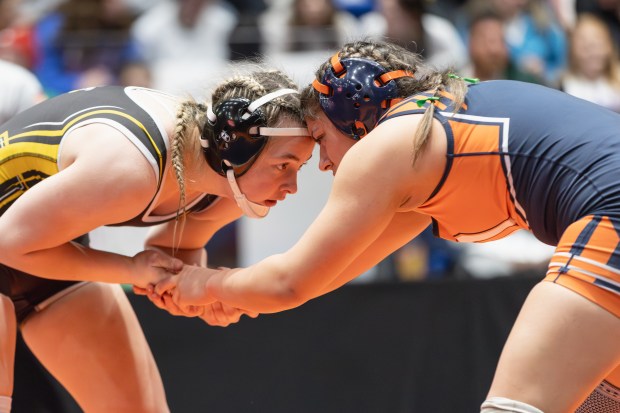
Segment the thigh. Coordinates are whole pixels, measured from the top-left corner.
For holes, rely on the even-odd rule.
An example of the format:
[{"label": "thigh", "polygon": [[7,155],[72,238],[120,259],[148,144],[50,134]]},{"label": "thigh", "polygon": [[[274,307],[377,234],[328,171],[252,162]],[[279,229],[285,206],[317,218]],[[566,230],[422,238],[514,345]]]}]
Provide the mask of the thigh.
[{"label": "thigh", "polygon": [[35,355],[71,394],[86,412],[115,412],[119,413],[168,412],[163,385],[153,357],[134,312],[120,286],[106,284],[90,283],[71,292],[40,312],[32,315],[22,324],[22,333],[25,341]]},{"label": "thigh", "polygon": [[540,409],[546,413],[562,413],[574,411],[592,391],[620,362],[620,320],[616,316],[582,296],[560,285],[543,281],[533,289],[523,306],[502,353],[490,391],[489,396],[505,397],[527,403]]},{"label": "thigh", "polygon": [[16,324],[15,311],[12,303],[10,299],[0,293],[0,396],[11,396],[13,389],[13,377],[16,339]]}]

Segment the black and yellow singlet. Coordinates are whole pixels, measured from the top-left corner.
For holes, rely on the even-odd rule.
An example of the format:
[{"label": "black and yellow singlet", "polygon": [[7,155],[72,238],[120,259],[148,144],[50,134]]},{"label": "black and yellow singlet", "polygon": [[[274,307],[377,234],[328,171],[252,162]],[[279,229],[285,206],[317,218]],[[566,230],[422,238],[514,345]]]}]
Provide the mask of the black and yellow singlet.
[{"label": "black and yellow singlet", "polygon": [[130,139],[143,153],[155,169],[161,182],[166,154],[166,144],[161,132],[152,117],[141,107],[129,97],[124,88],[118,87],[103,87],[75,91],[48,100],[16,116],[0,127],[0,216],[23,193],[47,177],[58,172],[59,153],[63,138],[74,129],[92,123],[103,123],[118,129]]},{"label": "black and yellow singlet", "polygon": [[[76,128],[95,123],[107,125],[118,130],[137,147],[149,162],[158,179],[158,188],[151,201],[140,214],[129,221],[113,225],[147,226],[174,219],[175,213],[164,216],[152,216],[150,212],[158,196],[165,170],[169,138],[162,124],[134,99],[140,88],[111,86],[79,90],[55,97],[24,111],[0,126],[0,216],[23,194],[30,188],[59,171],[61,148],[65,137]],[[63,281],[40,278],[6,266],[0,263],[0,294],[10,297],[13,302],[18,322],[22,321],[42,303],[61,291],[75,285],[77,281]],[[208,207],[218,197],[204,193],[187,206],[188,211],[199,211]],[[88,234],[75,241],[88,246]],[[161,97],[161,92],[151,91],[154,98]]]},{"label": "black and yellow singlet", "polygon": [[[64,137],[74,129],[88,124],[99,123],[108,125],[120,131],[139,149],[151,165],[158,178],[158,190],[161,183],[166,163],[168,141],[163,128],[146,110],[132,98],[138,88],[109,86],[78,90],[52,98],[25,111],[0,126],[0,216],[4,213],[25,191],[58,171],[60,149]],[[135,226],[150,225],[174,218],[174,216],[158,217],[148,216],[150,205],[145,207],[143,213],[128,222],[114,224]],[[198,210],[206,208],[216,197],[205,195],[187,209]]]}]

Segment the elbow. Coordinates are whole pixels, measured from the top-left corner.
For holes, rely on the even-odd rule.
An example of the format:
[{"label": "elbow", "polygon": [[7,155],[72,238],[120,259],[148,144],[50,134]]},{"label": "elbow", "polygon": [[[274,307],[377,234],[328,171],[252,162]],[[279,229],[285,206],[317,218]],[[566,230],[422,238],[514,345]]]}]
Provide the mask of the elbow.
[{"label": "elbow", "polygon": [[298,307],[304,304],[316,296],[310,293],[311,292],[299,285],[288,280],[282,280],[275,292],[275,298],[281,309],[290,309]]},{"label": "elbow", "polygon": [[304,304],[312,298],[300,291],[294,288],[285,288],[281,291],[280,291],[277,297],[277,300],[282,309],[290,309],[298,307]]}]

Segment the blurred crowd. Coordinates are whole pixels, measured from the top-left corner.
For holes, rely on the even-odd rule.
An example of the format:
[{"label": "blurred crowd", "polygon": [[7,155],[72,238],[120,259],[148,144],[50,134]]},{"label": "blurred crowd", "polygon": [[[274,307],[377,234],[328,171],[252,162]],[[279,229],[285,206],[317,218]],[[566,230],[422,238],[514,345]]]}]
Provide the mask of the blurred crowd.
[{"label": "blurred crowd", "polygon": [[[113,84],[152,87],[174,93],[190,93],[198,98],[212,85],[224,77],[233,63],[259,58],[288,72],[301,84],[309,82],[313,75],[309,68],[317,67],[327,54],[349,40],[360,38],[379,38],[392,41],[423,55],[428,63],[438,68],[449,68],[460,75],[484,80],[510,79],[543,84],[620,112],[620,73],[618,51],[620,43],[620,0],[0,0],[0,86],[4,92],[0,98],[0,113],[4,102],[17,100],[21,93],[5,93],[16,84],[8,81],[16,70],[21,70],[40,84],[47,97],[79,88]],[[486,245],[458,246],[434,238],[429,230],[379,265],[375,278],[397,280],[412,280],[461,276],[485,276],[532,272],[542,276],[552,249],[524,233],[519,233],[503,241]]]}]

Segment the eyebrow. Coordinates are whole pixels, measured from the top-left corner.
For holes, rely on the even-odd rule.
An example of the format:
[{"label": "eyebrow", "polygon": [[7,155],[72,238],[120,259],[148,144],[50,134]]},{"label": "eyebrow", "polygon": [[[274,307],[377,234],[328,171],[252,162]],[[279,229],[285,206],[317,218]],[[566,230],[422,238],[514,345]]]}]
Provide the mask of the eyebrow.
[{"label": "eyebrow", "polygon": [[317,124],[318,125],[314,125],[311,129],[309,127],[308,129],[310,133],[311,137],[315,138],[313,137],[315,136],[324,133],[324,129],[322,126]]},{"label": "eyebrow", "polygon": [[[286,153],[277,157],[279,158],[292,160],[298,162],[302,162],[300,158],[295,155],[291,153]],[[312,158],[312,153],[309,157],[305,162]]]}]

